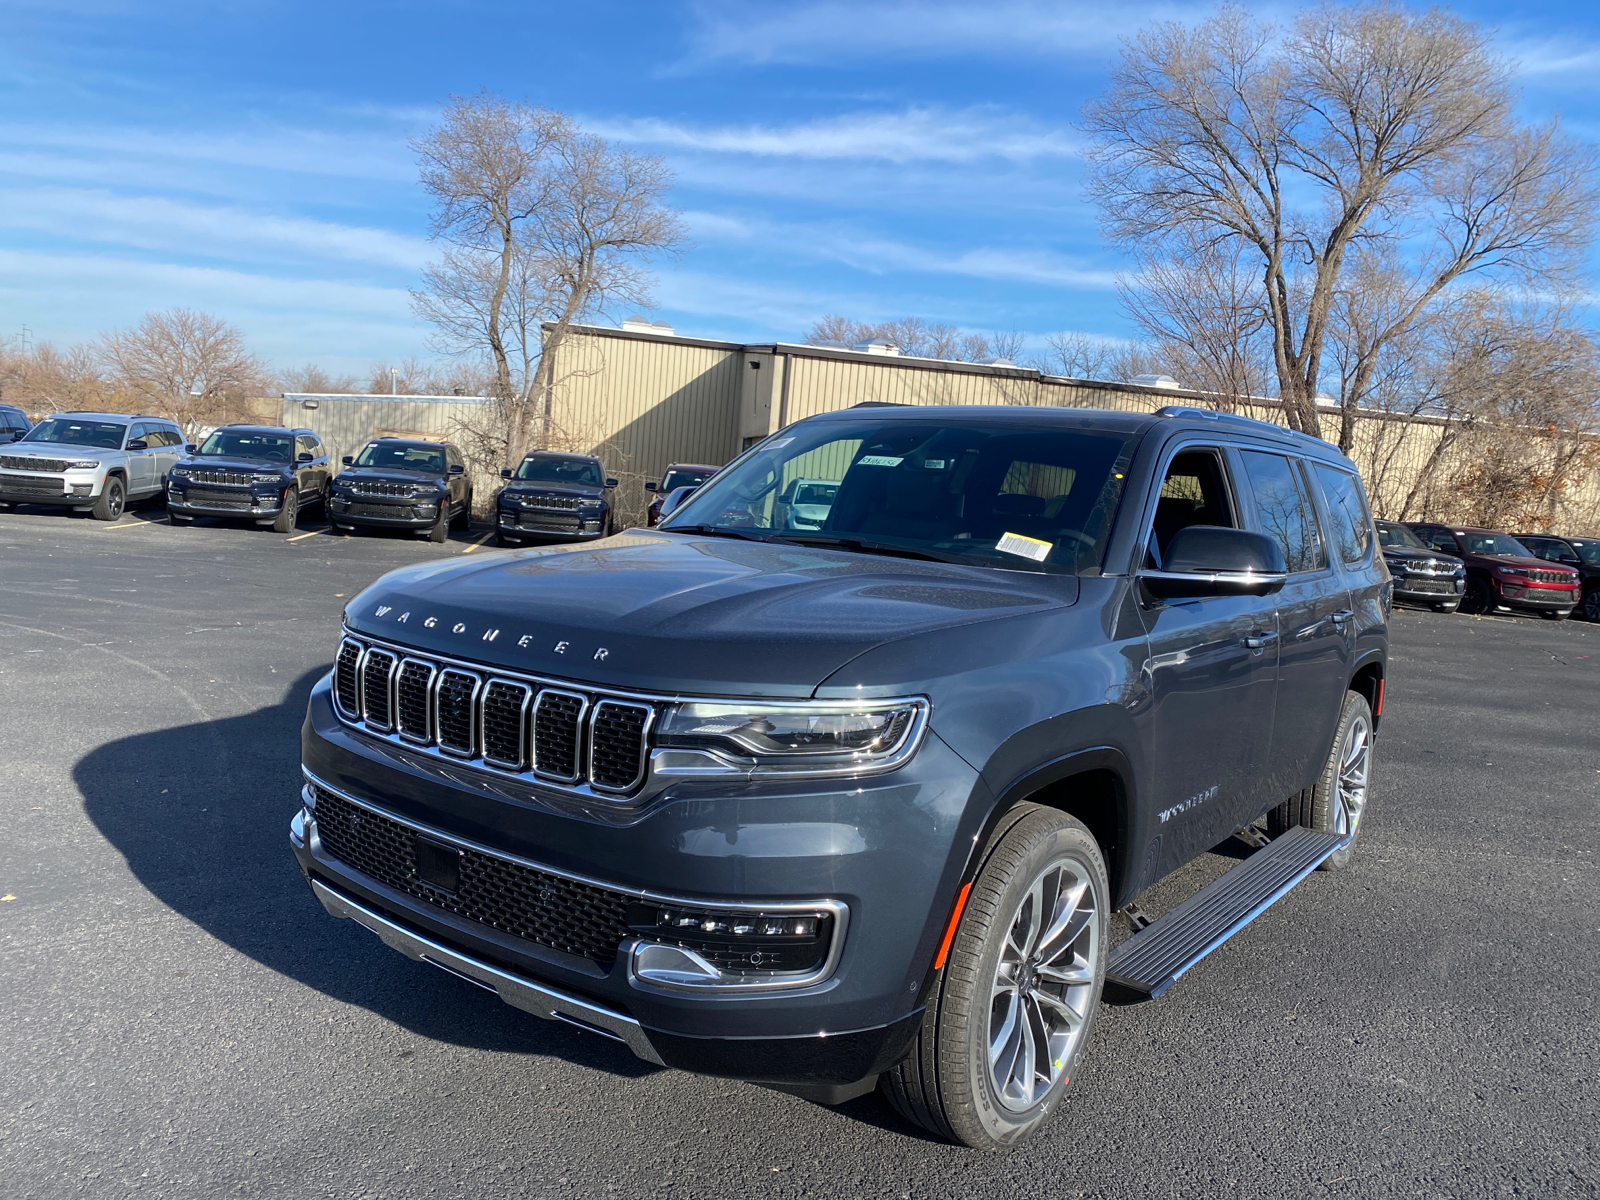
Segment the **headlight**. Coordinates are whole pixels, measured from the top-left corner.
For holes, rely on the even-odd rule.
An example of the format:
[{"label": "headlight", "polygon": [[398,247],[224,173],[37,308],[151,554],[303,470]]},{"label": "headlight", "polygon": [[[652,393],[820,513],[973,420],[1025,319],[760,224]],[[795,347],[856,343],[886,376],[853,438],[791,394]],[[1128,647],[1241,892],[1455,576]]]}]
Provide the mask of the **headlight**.
[{"label": "headlight", "polygon": [[661,773],[695,774],[695,760],[751,775],[827,775],[876,773],[900,767],[915,752],[927,722],[928,702],[915,698],[878,701],[777,704],[762,702],[712,701],[682,702],[667,709],[658,727],[657,746],[667,752],[657,766]]},{"label": "headlight", "polygon": [[171,477],[183,478],[187,477],[190,469],[186,467],[173,467],[170,472]]},{"label": "headlight", "polygon": [[101,465],[99,461],[95,460],[73,460],[66,464],[68,470],[91,470],[96,469]]}]

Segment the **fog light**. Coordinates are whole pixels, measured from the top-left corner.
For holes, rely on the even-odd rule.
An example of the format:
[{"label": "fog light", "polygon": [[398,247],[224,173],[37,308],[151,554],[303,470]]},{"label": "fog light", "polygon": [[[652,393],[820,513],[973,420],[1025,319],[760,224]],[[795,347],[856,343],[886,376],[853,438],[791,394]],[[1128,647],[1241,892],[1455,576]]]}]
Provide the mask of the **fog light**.
[{"label": "fog light", "polygon": [[1527,593],[1528,589],[1523,586],[1507,584],[1501,584],[1501,594],[1506,597],[1522,597]]},{"label": "fog light", "polygon": [[652,941],[688,949],[719,972],[733,975],[805,972],[817,969],[825,961],[833,935],[834,914],[823,910],[794,913],[766,913],[758,911],[721,911],[636,904],[629,909],[628,926],[637,934]]}]

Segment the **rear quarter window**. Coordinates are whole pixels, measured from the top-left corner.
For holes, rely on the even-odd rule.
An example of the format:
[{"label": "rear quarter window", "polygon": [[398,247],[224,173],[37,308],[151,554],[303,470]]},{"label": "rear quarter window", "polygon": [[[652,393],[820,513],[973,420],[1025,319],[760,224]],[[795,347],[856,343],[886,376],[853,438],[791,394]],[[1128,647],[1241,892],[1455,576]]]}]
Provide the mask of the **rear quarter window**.
[{"label": "rear quarter window", "polygon": [[1342,563],[1358,564],[1366,558],[1373,540],[1373,524],[1359,479],[1353,474],[1318,462],[1313,469],[1321,487],[1329,517],[1329,535]]}]

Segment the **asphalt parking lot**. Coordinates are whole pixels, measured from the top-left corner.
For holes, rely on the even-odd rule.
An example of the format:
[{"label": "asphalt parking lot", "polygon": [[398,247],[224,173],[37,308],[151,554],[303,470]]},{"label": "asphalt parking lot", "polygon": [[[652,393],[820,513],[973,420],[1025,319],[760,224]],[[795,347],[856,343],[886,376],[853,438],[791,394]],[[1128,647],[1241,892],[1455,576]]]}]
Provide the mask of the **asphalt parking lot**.
[{"label": "asphalt parking lot", "polygon": [[[441,555],[491,552],[484,524],[440,547],[409,537],[169,526],[148,506],[112,526],[37,510],[0,513],[0,806],[8,831],[0,846],[0,1193],[16,1197],[829,1196],[1593,1196],[1600,1187],[1600,1056],[1595,985],[1599,966],[1600,625],[1398,612],[1372,810],[1350,870],[1314,876],[1156,1002],[1103,1010],[1082,1074],[1045,1136],[1002,1158],[924,1140],[873,1095],[832,1110],[759,1088],[651,1068],[612,1043],[508,1009],[490,995],[390,951],[354,923],[328,918],[299,877],[286,842],[298,786],[298,729],[311,683],[328,669],[343,602],[386,569]],[[1211,854],[1156,889],[1147,906],[1159,913],[1231,860]]]}]

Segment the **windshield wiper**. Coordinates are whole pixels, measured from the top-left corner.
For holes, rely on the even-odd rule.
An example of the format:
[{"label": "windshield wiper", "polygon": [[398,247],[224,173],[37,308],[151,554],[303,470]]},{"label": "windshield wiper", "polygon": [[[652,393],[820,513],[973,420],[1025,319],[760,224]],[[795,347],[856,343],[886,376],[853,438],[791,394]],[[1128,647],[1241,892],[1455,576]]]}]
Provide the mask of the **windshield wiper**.
[{"label": "windshield wiper", "polygon": [[713,536],[727,537],[766,543],[771,540],[768,536],[736,528],[702,524],[693,525],[675,526],[663,528],[662,532],[697,533]]},{"label": "windshield wiper", "polygon": [[823,535],[789,534],[774,534],[771,540],[828,548],[833,547],[867,553],[897,556],[961,565],[974,565],[970,557],[865,540],[860,538]]}]

